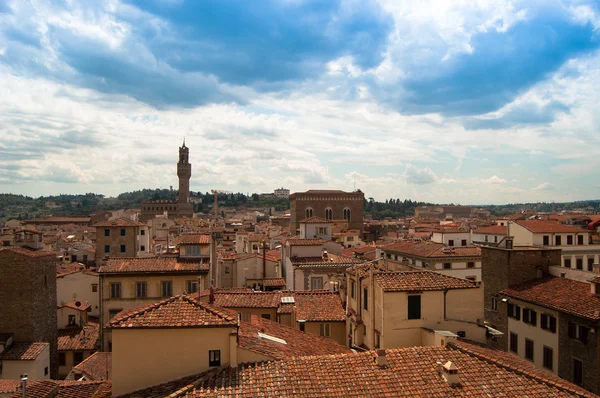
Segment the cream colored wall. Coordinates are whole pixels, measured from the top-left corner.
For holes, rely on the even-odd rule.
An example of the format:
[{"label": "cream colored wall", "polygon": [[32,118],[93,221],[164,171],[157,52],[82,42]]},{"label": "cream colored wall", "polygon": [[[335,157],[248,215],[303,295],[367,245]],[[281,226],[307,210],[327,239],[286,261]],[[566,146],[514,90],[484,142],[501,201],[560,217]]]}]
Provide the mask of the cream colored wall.
[{"label": "cream colored wall", "polygon": [[209,369],[209,350],[221,350],[221,366],[229,363],[230,353],[230,336],[232,328],[180,328],[176,329],[113,329],[112,378],[112,392],[115,396],[204,371]]},{"label": "cream colored wall", "polygon": [[264,314],[269,314],[270,316],[270,320],[274,321],[275,323],[277,320],[276,316],[277,314],[277,309],[275,308],[230,308],[228,307],[229,310],[235,311],[239,313],[248,313],[256,315],[261,316]]},{"label": "cream colored wall", "polygon": [[267,356],[245,349],[238,346],[237,349],[237,359],[238,363],[250,363],[264,361],[274,360],[276,358]]},{"label": "cream colored wall", "polygon": [[[71,308],[64,307],[57,310],[57,325],[58,329],[62,329],[68,327],[68,321],[69,315],[75,315],[75,324],[78,325],[87,323],[87,314],[83,313],[82,312]],[[83,320],[81,319],[83,314]]]},{"label": "cream colored wall", "polygon": [[512,236],[514,238],[513,243],[516,246],[530,246],[534,244],[533,233],[518,224],[513,222],[508,222],[508,236]]},{"label": "cream colored wall", "polygon": [[[27,374],[30,381],[37,380],[50,379],[50,356],[49,347],[46,347],[37,357],[35,360],[16,360],[18,361],[6,360],[2,361],[3,368],[2,369],[2,374],[0,374],[0,379],[20,379],[20,375]],[[46,366],[48,369],[48,375],[44,375]]]},{"label": "cream colored wall", "polygon": [[[263,276],[263,267],[262,258],[256,257],[252,257],[247,259],[239,260],[233,265],[236,267],[236,283],[235,287],[244,287],[246,279],[261,279]],[[267,277],[281,277],[281,273],[278,268],[278,262],[266,260],[266,271]]]},{"label": "cream colored wall", "polygon": [[[191,252],[188,249],[189,246],[200,246],[200,257],[210,257],[210,244],[201,244],[203,245],[197,244],[199,245],[181,245],[180,248],[180,254],[183,258],[184,257],[188,256],[187,252]],[[194,255],[194,257],[199,257],[195,255]]]},{"label": "cream colored wall", "polygon": [[[322,323],[326,323],[330,324],[330,338],[342,345],[347,345],[346,332],[346,328],[345,321],[338,322],[305,322],[305,332],[310,333],[317,336],[320,336],[320,326]],[[295,328],[299,329],[298,322]]]},{"label": "cream colored wall", "polygon": [[[534,364],[543,369],[543,347],[546,346],[553,350],[553,373],[558,374],[559,362],[559,349],[558,332],[560,327],[558,313],[549,309],[516,300],[511,298],[511,303],[521,306],[521,313],[525,307],[531,309],[537,312],[537,319],[536,326],[529,325],[521,320],[517,320],[508,316],[508,331],[507,336],[511,332],[518,334],[518,356],[525,359],[525,337],[534,341]],[[557,319],[557,332],[555,333],[542,329],[540,316],[542,313],[553,316]]]},{"label": "cream colored wall", "polygon": [[[474,268],[467,268],[468,261],[460,260],[462,261],[447,261],[437,262],[430,265],[429,269],[434,270],[442,274],[460,278],[465,278],[470,276],[474,276],[476,281],[481,281],[481,260],[471,259],[473,260],[469,261],[474,263]],[[451,262],[451,269],[443,269],[444,262]]]},{"label": "cream colored wall", "polygon": [[500,242],[505,236],[506,235],[498,234],[489,234],[477,233],[475,229],[472,234],[474,243],[475,242],[486,242],[485,238],[488,237],[488,238],[487,242],[491,243]]},{"label": "cream colored wall", "polygon": [[[99,316],[100,311],[99,307],[100,297],[99,279],[98,275],[94,275],[78,272],[57,279],[57,305],[75,300],[89,303],[92,307],[89,315]],[[97,292],[92,292],[92,284],[96,284],[98,287]]]},{"label": "cream colored wall", "polygon": [[461,242],[463,239],[467,241],[467,245],[471,244],[471,239],[470,232],[458,233],[444,233],[434,232],[431,239],[433,242],[442,243],[447,245],[449,240],[454,240],[454,246],[462,246]]},{"label": "cream colored wall", "polygon": [[458,289],[448,291],[446,299],[446,321],[444,317],[444,291],[426,291],[421,294],[421,319],[408,320],[408,296],[413,295],[405,292],[385,292],[383,308],[383,325],[382,348],[408,347],[422,344],[420,329],[424,327],[436,330],[447,330],[452,332],[465,331],[467,338],[482,342],[485,342],[485,329],[476,325],[478,319],[483,319],[483,289]]},{"label": "cream colored wall", "polygon": [[279,323],[286,326],[292,326],[292,315],[290,314],[280,314],[279,317]]}]

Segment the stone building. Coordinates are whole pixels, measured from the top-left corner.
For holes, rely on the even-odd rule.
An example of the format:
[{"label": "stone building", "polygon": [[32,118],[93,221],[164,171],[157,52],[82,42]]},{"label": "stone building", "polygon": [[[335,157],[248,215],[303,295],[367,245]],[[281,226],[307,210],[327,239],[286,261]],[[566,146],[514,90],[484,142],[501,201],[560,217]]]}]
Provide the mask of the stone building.
[{"label": "stone building", "polygon": [[106,257],[147,257],[152,255],[150,244],[148,227],[144,224],[124,218],[120,218],[115,220],[102,222],[94,225],[96,229],[96,260],[98,264],[104,263]]},{"label": "stone building", "polygon": [[54,253],[42,251],[32,251],[21,248],[2,248],[0,252],[0,333],[12,333],[16,342],[41,342],[48,343],[50,347],[50,378],[58,378],[58,371],[56,291],[56,269],[55,262],[56,258]]},{"label": "stone building", "polygon": [[179,148],[179,159],[177,165],[177,173],[179,181],[178,188],[178,196],[176,201],[166,200],[150,201],[142,202],[141,209],[140,221],[145,222],[153,218],[157,215],[161,215],[167,212],[170,218],[186,217],[193,218],[193,204],[190,200],[190,190],[189,181],[191,177],[192,166],[189,162],[189,150],[184,141],[182,147]]},{"label": "stone building", "polygon": [[290,227],[291,231],[297,231],[301,220],[307,219],[316,216],[321,217],[327,220],[344,222],[348,225],[348,229],[357,229],[362,231],[363,227],[363,211],[364,193],[359,190],[352,192],[346,192],[339,190],[311,190],[304,192],[296,192],[289,196],[291,212]]}]

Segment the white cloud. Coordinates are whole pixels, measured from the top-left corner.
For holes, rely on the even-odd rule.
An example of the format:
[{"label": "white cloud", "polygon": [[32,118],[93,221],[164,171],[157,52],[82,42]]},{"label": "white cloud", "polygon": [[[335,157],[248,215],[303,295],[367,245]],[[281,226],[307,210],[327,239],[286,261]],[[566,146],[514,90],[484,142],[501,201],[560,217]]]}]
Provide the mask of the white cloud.
[{"label": "white cloud", "polygon": [[542,183],[533,188],[533,190],[539,191],[544,190],[550,190],[554,189],[554,186],[551,184],[547,182],[543,183]]},{"label": "white cloud", "polygon": [[407,164],[403,175],[406,179],[408,183],[413,184],[419,185],[430,184],[436,182],[438,178],[436,174],[429,168],[418,168],[411,164]]}]

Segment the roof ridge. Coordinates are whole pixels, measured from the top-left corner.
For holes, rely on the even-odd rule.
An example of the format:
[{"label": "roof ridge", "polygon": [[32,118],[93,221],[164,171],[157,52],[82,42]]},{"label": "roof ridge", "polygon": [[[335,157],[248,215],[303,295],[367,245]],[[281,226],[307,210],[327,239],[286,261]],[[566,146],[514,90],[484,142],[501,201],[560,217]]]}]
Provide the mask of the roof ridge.
[{"label": "roof ridge", "polygon": [[[578,396],[582,396],[582,393],[560,382],[554,381],[535,374],[525,369],[518,368],[505,363],[503,361],[489,357],[483,354],[453,342],[450,342],[445,346],[451,349],[455,349],[466,354],[477,358],[506,370],[526,377],[547,385],[569,393],[577,394]],[[566,379],[564,383],[568,383]]]},{"label": "roof ridge", "polygon": [[174,296],[138,309],[134,311],[129,312],[117,319],[116,316],[108,322],[111,324],[119,323],[135,316],[140,315],[147,312],[157,308],[163,305],[176,300],[177,298],[183,295],[177,295],[179,296]]}]

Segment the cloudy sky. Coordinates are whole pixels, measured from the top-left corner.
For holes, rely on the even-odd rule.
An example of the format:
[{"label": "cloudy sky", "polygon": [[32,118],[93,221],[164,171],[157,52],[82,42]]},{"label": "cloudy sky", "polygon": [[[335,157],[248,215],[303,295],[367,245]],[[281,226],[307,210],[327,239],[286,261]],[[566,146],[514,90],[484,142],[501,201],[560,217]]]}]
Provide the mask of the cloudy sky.
[{"label": "cloudy sky", "polygon": [[375,199],[395,198],[468,204],[600,199],[600,6],[597,1],[501,1],[289,0],[234,1],[226,0],[44,1],[0,0],[0,192],[39,195],[94,192],[112,195],[137,189],[176,186],[177,149],[185,136],[193,166],[192,191],[218,188],[244,192],[267,192],[282,186],[297,191],[313,188],[360,189]]}]

